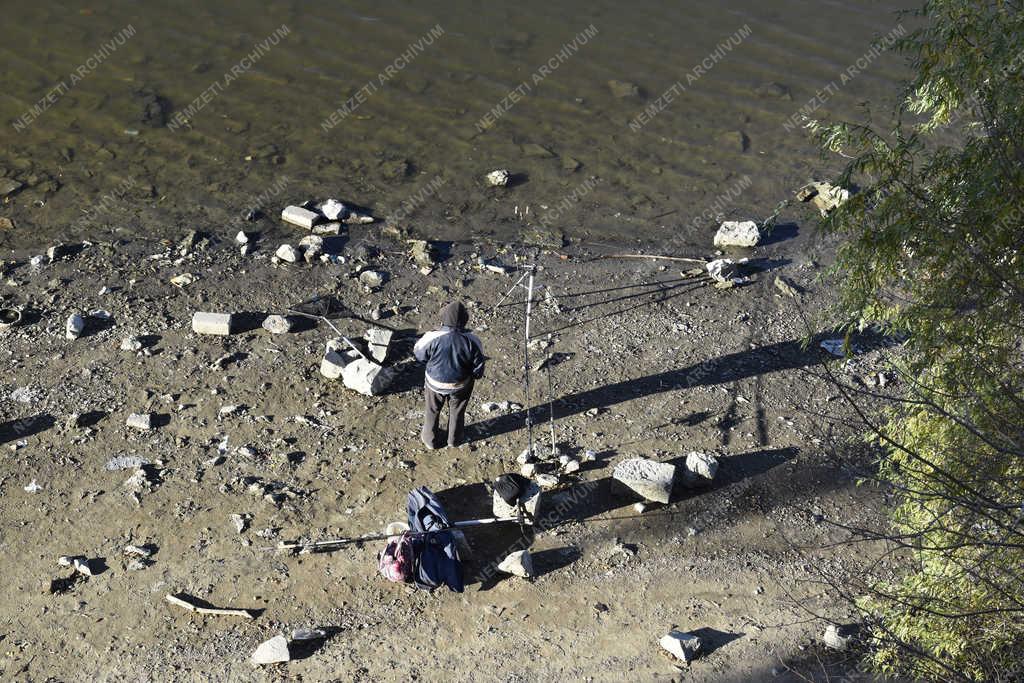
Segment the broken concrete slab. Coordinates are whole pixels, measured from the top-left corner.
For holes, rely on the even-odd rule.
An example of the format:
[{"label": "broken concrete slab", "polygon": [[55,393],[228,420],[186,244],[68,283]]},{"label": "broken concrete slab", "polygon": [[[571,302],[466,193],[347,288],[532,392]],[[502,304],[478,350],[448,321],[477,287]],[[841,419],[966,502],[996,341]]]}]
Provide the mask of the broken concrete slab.
[{"label": "broken concrete slab", "polygon": [[726,247],[753,247],[760,243],[761,235],[757,223],[753,221],[725,221],[720,226],[714,237],[714,246],[719,248]]},{"label": "broken concrete slab", "polygon": [[531,555],[528,550],[522,550],[511,553],[498,564],[497,569],[502,572],[527,579],[532,578],[535,574]]},{"label": "broken concrete slab", "polygon": [[648,500],[665,504],[669,502],[676,471],[675,465],[642,458],[631,458],[618,463],[613,472],[613,478]]},{"label": "broken concrete slab", "polygon": [[341,378],[345,386],[367,396],[376,396],[382,394],[391,385],[392,373],[381,366],[363,358],[357,358],[347,363],[342,369]]},{"label": "broken concrete slab", "polygon": [[341,377],[344,367],[350,360],[345,353],[347,346],[342,339],[332,339],[327,342],[324,356],[321,362],[320,369],[321,375],[328,379],[336,380]]},{"label": "broken concrete slab", "polygon": [[287,206],[282,212],[281,217],[284,221],[310,230],[320,217],[318,213],[299,206]]},{"label": "broken concrete slab", "polygon": [[689,633],[673,630],[660,639],[660,644],[662,648],[684,662],[689,663],[701,653],[702,643],[698,636]]},{"label": "broken concrete slab", "polygon": [[376,327],[372,327],[365,333],[364,337],[368,345],[370,356],[379,363],[383,363],[387,356],[393,335],[393,331],[386,328]]},{"label": "broken concrete slab", "polygon": [[288,641],[286,637],[282,635],[278,635],[260,644],[252,654],[251,660],[254,664],[263,665],[285,662],[291,660]]},{"label": "broken concrete slab", "polygon": [[136,414],[134,413],[129,415],[126,421],[126,426],[136,429],[144,431],[153,429],[155,426],[155,415],[147,413],[145,414]]},{"label": "broken concrete slab", "polygon": [[211,313],[205,312],[197,312],[193,314],[192,323],[192,328],[195,333],[200,334],[227,336],[231,334],[234,321],[234,316],[231,314]]}]

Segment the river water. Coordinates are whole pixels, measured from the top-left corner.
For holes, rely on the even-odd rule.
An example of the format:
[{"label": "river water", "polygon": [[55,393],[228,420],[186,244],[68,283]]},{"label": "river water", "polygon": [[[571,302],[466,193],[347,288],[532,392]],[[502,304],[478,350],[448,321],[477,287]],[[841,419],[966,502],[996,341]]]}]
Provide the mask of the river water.
[{"label": "river water", "polygon": [[[492,3],[464,0],[437,3],[272,1],[136,3],[117,0],[88,8],[55,2],[7,3],[0,94],[0,214],[14,223],[0,232],[5,247],[43,246],[58,239],[173,238],[191,230],[235,229],[242,211],[257,205],[273,216],[286,204],[329,195],[360,204],[413,234],[438,239],[527,240],[561,233],[571,241],[620,245],[641,242],[680,252],[705,244],[719,217],[761,218],[803,182],[836,172],[838,159],[822,159],[796,120],[800,112],[860,119],[863,101],[879,109],[892,105],[907,70],[898,54],[872,47],[872,41],[910,30],[891,3],[726,0],[721,2],[542,2]],[[496,168],[512,173],[510,187],[488,188],[481,177]],[[284,230],[275,218],[260,224],[264,230]]]}]

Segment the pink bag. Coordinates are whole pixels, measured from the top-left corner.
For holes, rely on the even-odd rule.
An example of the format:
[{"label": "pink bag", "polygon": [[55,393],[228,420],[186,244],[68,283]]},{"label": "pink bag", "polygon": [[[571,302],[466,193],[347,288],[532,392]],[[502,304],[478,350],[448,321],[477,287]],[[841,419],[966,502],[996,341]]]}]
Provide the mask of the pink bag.
[{"label": "pink bag", "polygon": [[413,570],[413,552],[412,541],[407,531],[397,538],[390,539],[378,558],[378,567],[380,574],[390,581],[403,583],[411,581]]}]

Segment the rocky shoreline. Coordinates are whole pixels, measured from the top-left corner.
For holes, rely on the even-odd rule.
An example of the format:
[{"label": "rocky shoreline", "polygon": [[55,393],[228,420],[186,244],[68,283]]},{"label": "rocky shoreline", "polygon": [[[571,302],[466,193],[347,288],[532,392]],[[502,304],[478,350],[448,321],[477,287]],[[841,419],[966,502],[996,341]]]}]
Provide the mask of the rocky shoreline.
[{"label": "rocky shoreline", "polygon": [[[727,291],[669,261],[614,259],[577,245],[556,250],[516,245],[430,243],[431,264],[401,235],[385,235],[374,225],[352,225],[314,259],[280,259],[282,225],[238,244],[235,228],[188,234],[184,239],[62,245],[49,257],[23,251],[4,264],[4,306],[21,309],[24,320],[0,336],[0,351],[7,360],[0,509],[7,592],[0,608],[5,623],[3,676],[31,680],[87,674],[101,681],[136,677],[151,680],[407,680],[414,676],[512,680],[567,676],[602,680],[675,678],[682,663],[660,655],[658,641],[671,630],[698,631],[706,646],[684,675],[692,680],[796,680],[788,671],[818,647],[819,625],[795,618],[793,598],[825,611],[831,606],[795,544],[823,543],[838,537],[805,510],[827,510],[830,518],[854,520],[875,514],[870,492],[851,496],[851,477],[828,461],[820,448],[818,416],[840,403],[812,371],[828,354],[804,345],[799,310],[812,316],[828,301],[816,280],[830,248],[801,234],[732,255],[752,257],[752,277]],[[538,422],[553,408],[555,440],[580,466],[551,493],[562,514],[531,541],[535,580],[504,579],[491,570],[511,544],[505,535],[470,535],[478,578],[463,595],[410,592],[376,577],[373,543],[330,554],[283,556],[264,550],[281,540],[376,532],[400,517],[407,490],[424,483],[439,493],[455,519],[491,510],[484,482],[521,466],[515,459],[526,445],[522,385],[522,292],[502,299],[525,264],[536,264],[539,283],[533,337],[564,357],[532,398]],[[464,299],[491,361],[470,407],[469,445],[429,453],[418,443],[422,373],[408,352],[417,335],[432,327],[439,307],[455,296]],[[191,318],[198,311],[239,314],[259,321],[323,293],[337,297],[349,315],[332,321],[344,335],[360,339],[371,326],[392,329],[387,363],[393,380],[381,395],[364,396],[321,374],[325,343],[338,335],[322,322],[307,319],[278,334],[255,323],[219,336],[195,334]],[[639,498],[611,480],[614,465],[633,456],[670,462],[694,450],[716,454],[720,467],[713,486],[695,492],[678,486],[669,503],[634,512]],[[258,644],[296,629],[322,629],[325,637],[281,668],[254,669],[249,657]],[[168,604],[164,595],[181,593],[259,615],[252,620],[191,613]],[[856,568],[852,550],[822,552],[820,561]],[[91,576],[57,565],[60,556],[87,561]],[[795,296],[778,289],[773,279],[783,272]],[[68,338],[70,315],[81,315],[81,329]],[[867,355],[846,370],[871,372]]]}]

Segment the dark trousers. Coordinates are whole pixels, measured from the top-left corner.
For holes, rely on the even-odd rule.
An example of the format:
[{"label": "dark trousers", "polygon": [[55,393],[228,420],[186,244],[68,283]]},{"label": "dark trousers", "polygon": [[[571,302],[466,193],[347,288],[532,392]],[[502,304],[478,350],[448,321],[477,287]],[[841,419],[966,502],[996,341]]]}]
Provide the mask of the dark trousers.
[{"label": "dark trousers", "polygon": [[424,387],[425,401],[425,414],[423,427],[421,433],[421,438],[425,444],[432,448],[440,447],[437,437],[437,432],[440,414],[443,407],[447,402],[449,414],[447,437],[448,446],[457,446],[462,442],[465,420],[465,414],[473,389],[473,383],[471,379],[468,384],[460,390],[448,395],[436,393],[428,386]]}]

